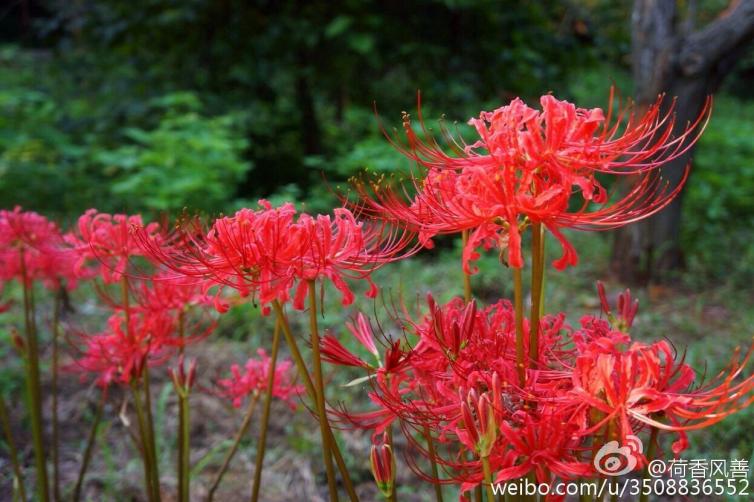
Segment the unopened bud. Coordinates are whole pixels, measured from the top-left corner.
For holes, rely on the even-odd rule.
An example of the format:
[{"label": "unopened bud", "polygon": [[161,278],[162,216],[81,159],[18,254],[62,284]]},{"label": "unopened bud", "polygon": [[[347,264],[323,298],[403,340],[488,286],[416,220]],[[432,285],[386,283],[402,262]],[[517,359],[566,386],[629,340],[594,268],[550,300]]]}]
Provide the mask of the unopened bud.
[{"label": "unopened bud", "polygon": [[384,497],[389,498],[392,493],[395,480],[395,476],[396,466],[394,456],[390,445],[384,444],[373,444],[370,453],[370,461],[372,473],[378,488]]}]

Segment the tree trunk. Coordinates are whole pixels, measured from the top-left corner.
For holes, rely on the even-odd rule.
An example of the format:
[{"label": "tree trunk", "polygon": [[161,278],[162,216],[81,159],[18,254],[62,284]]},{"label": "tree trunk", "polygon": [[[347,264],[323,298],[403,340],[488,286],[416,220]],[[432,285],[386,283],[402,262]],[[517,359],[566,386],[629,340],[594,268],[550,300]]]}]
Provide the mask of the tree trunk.
[{"label": "tree trunk", "polygon": [[[676,133],[680,134],[701,113],[706,97],[716,91],[725,75],[729,73],[748,43],[754,36],[754,1],[734,2],[715,20],[699,31],[692,32],[692,12],[684,22],[680,22],[675,0],[635,0],[632,17],[633,67],[637,105],[641,108],[654,102],[661,93],[666,93],[665,106],[669,107],[675,97]],[[666,279],[670,272],[683,266],[683,255],[680,245],[680,231],[683,197],[682,193],[661,212],[641,222],[619,229],[615,236],[610,268],[621,281],[629,283],[644,283]],[[660,175],[668,181],[670,191],[681,182],[684,168],[692,160],[693,148],[683,156],[665,165]]]}]

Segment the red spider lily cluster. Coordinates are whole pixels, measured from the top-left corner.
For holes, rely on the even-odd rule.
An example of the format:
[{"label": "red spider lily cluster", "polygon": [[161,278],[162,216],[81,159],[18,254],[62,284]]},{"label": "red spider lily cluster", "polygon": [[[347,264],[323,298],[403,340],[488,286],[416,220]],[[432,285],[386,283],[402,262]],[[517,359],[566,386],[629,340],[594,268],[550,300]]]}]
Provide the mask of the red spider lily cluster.
[{"label": "red spider lily cluster", "polygon": [[[540,324],[540,369],[528,369],[524,386],[518,383],[516,367],[514,312],[510,302],[502,301],[482,309],[459,298],[440,306],[429,296],[426,313],[417,321],[403,321],[404,336],[401,342],[387,345],[383,364],[370,365],[329,338],[322,342],[330,363],[364,367],[370,372],[372,411],[339,413],[339,419],[372,431],[378,439],[391,426],[398,423],[416,452],[443,466],[446,476],[441,480],[420,469],[420,463],[408,456],[411,465],[423,478],[445,483],[459,483],[464,492],[483,482],[482,458],[488,459],[496,482],[505,482],[533,473],[541,483],[595,476],[593,446],[616,438],[623,444],[628,437],[653,428],[677,435],[671,449],[676,456],[687,447],[686,431],[708,426],[747,406],[754,398],[754,377],[738,378],[751,355],[732,361],[729,368],[704,384],[694,387],[696,372],[664,341],[648,344],[631,340],[625,317],[609,321],[597,316],[583,316],[578,328],[570,327],[563,314],[542,317]],[[350,331],[369,348],[375,346],[373,327],[362,318]],[[435,453],[430,453],[422,435],[431,430]],[[621,303],[630,303],[630,292],[621,294]],[[646,465],[646,458],[640,458],[639,467]]]},{"label": "red spider lily cluster", "polygon": [[[287,203],[274,209],[266,200],[260,200],[258,210],[241,209],[234,216],[217,219],[207,231],[196,221],[184,222],[183,227],[168,239],[150,233],[148,227],[138,227],[137,234],[142,246],[150,256],[181,275],[195,277],[237,290],[242,297],[252,295],[264,307],[275,301],[285,305],[291,298],[294,309],[303,310],[305,299],[312,282],[328,279],[341,293],[343,306],[351,305],[355,297],[346,279],[366,280],[369,284],[368,297],[375,298],[378,289],[371,279],[371,273],[380,266],[416,251],[417,247],[410,248],[410,233],[393,230],[381,223],[359,221],[348,208],[336,208],[331,215],[312,215],[297,212],[293,204]],[[219,310],[228,308],[218,301]]]},{"label": "red spider lily cluster", "polygon": [[[710,106],[678,135],[673,116],[657,103],[638,116],[628,107],[620,110],[582,109],[548,95],[541,98],[539,110],[518,100],[468,121],[479,138],[467,144],[445,132],[447,150],[429,135],[420,117],[420,135],[405,114],[406,145],[390,138],[399,151],[420,166],[407,187],[355,181],[361,200],[321,216],[298,211],[290,202],[276,207],[266,201],[206,224],[198,218],[180,218],[173,227],[143,221],[140,215],[110,215],[88,210],[68,234],[36,212],[0,211],[0,281],[18,280],[23,289],[27,338],[20,344],[27,363],[39,500],[49,501],[38,351],[33,296],[36,281],[57,292],[88,280],[102,299],[101,330],[83,334],[66,324],[73,355],[64,368],[129,397],[138,430],[131,434],[143,459],[145,490],[149,502],[161,501],[163,491],[151,414],[150,372],[164,366],[177,394],[179,411],[178,500],[187,502],[190,489],[189,412],[191,393],[201,389],[196,360],[186,365],[185,353],[214,335],[217,315],[248,304],[276,317],[270,347],[249,347],[257,356],[230,365],[230,375],[213,382],[213,392],[237,408],[248,399],[245,419],[208,493],[211,500],[247,429],[257,401],[264,402],[251,499],[258,500],[272,398],[292,406],[304,399],[318,421],[331,502],[342,487],[352,502],[359,501],[331,424],[369,431],[374,442],[367,455],[380,494],[395,502],[399,452],[418,477],[435,485],[439,502],[444,484],[457,486],[462,499],[485,488],[492,501],[491,485],[529,478],[545,483],[603,477],[601,448],[612,441],[625,444],[647,435],[651,448],[638,452],[632,467],[640,471],[656,455],[678,455],[688,447],[687,432],[716,423],[754,402],[754,377],[743,374],[752,352],[737,355],[716,377],[702,380],[668,341],[644,342],[630,338],[639,305],[626,290],[612,307],[602,284],[597,284],[602,313],[583,317],[576,326],[564,313],[544,314],[544,244],[547,230],[563,249],[554,269],[577,265],[578,258],[563,229],[602,230],[631,223],[660,211],[681,189],[668,189],[657,170],[690,149],[706,124]],[[440,305],[431,295],[415,316],[404,308],[395,334],[386,333],[361,312],[320,338],[318,323],[327,284],[335,289],[344,307],[354,304],[356,282],[371,300],[378,296],[373,274],[381,266],[412,256],[439,235],[458,233],[463,241],[464,296]],[[486,305],[473,299],[470,276],[480,248],[498,249],[513,272],[514,298]],[[364,372],[348,386],[367,389],[371,409],[347,409],[329,404],[326,369],[344,370]],[[311,361],[305,361],[287,310],[307,311]],[[521,273],[531,268],[530,310],[527,318]],[[283,336],[292,359],[278,358]],[[23,490],[21,462],[13,460],[18,484]],[[526,232],[532,235],[530,259],[526,259]],[[405,447],[393,440],[398,430],[406,437]],[[57,347],[57,302],[53,345]],[[50,366],[56,379],[57,355]],[[82,476],[91,452],[87,446]]]}]

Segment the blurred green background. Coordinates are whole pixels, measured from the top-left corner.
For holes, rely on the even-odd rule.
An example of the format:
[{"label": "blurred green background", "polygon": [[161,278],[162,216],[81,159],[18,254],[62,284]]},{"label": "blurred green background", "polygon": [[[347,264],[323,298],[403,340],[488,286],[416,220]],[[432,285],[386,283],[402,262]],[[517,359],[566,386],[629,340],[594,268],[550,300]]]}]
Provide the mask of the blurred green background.
[{"label": "blurred green background", "polygon": [[[213,215],[256,203],[258,197],[296,201],[310,211],[325,211],[337,203],[331,187],[362,171],[393,172],[410,166],[385,140],[378,125],[400,129],[401,110],[415,111],[417,90],[422,92],[422,110],[427,123],[436,126],[439,118],[462,132],[467,118],[507,103],[515,95],[531,101],[548,92],[583,106],[605,106],[610,86],[615,84],[624,96],[632,95],[630,48],[631,0],[586,0],[522,2],[512,0],[258,1],[224,0],[20,0],[0,6],[0,207],[23,206],[71,223],[87,207],[112,212],[176,213],[184,208]],[[658,287],[640,290],[642,306],[637,333],[652,339],[666,337],[689,350],[689,360],[710,375],[731,357],[733,346],[750,343],[754,321],[754,91],[754,50],[744,51],[716,98],[713,118],[699,144],[684,201],[682,239],[686,265],[672,290]],[[570,309],[574,323],[581,313],[596,311],[592,285],[607,272],[611,235],[577,235],[581,267],[549,277],[550,310]],[[459,247],[446,241],[435,253],[380,271],[379,280],[389,294],[433,291],[443,299],[460,292]],[[751,458],[750,429],[753,413],[746,411],[692,440],[695,449],[684,457]],[[509,277],[492,256],[485,256],[473,287],[483,300],[510,293]],[[700,24],[712,18],[728,3],[722,0],[695,1]],[[230,340],[246,340],[248,334],[239,320],[231,318],[221,332]],[[324,325],[342,331],[342,313],[337,306]],[[373,304],[361,300],[353,307],[375,312]]]}]

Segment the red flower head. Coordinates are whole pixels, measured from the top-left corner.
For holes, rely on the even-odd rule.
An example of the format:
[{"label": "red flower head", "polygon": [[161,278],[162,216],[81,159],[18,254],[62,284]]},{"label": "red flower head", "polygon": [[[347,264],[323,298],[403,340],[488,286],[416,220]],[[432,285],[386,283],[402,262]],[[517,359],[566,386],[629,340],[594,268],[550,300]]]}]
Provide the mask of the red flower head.
[{"label": "red flower head", "polygon": [[47,288],[58,289],[64,281],[67,288],[75,287],[80,277],[74,267],[74,256],[63,248],[63,238],[57,226],[42,216],[34,212],[23,212],[19,206],[12,211],[0,210],[0,280],[7,281],[13,279],[30,281],[41,280]]},{"label": "red flower head", "polygon": [[[257,349],[258,359],[249,358],[242,370],[236,363],[230,367],[231,377],[219,380],[218,385],[221,389],[219,394],[232,400],[233,407],[239,408],[244,398],[252,394],[261,393],[266,390],[271,364],[270,358],[263,349]],[[291,408],[295,408],[295,398],[303,392],[303,386],[294,384],[295,378],[292,368],[293,364],[290,360],[277,361],[273,386],[273,396],[288,403]]]},{"label": "red flower head", "polygon": [[[521,251],[521,231],[531,223],[541,223],[558,239],[564,255],[553,263],[557,269],[577,264],[577,253],[561,233],[562,227],[588,230],[614,228],[650,216],[666,206],[682,186],[669,191],[656,173],[658,168],[688,151],[697,139],[708,117],[709,104],[696,121],[677,137],[672,136],[674,121],[671,115],[661,113],[661,98],[639,118],[624,109],[614,120],[600,109],[582,109],[548,95],[541,98],[541,111],[529,107],[518,99],[492,112],[482,112],[478,118],[469,121],[481,138],[469,146],[449,137],[454,155],[447,154],[431,136],[423,140],[414,132],[408,115],[404,115],[404,127],[408,142],[407,147],[394,142],[401,153],[420,164],[426,175],[414,181],[416,196],[409,201],[389,188],[357,184],[357,188],[370,211],[417,231],[425,245],[433,235],[471,231],[470,237],[464,249],[464,268],[471,273],[469,262],[477,258],[477,247],[507,249],[508,263],[514,267],[524,266]],[[622,198],[612,202],[597,175],[636,175],[632,186]],[[573,210],[575,197],[582,199]],[[607,110],[612,110],[612,97]]]},{"label": "red flower head", "polygon": [[99,213],[94,209],[89,209],[79,218],[76,231],[66,235],[65,239],[73,248],[78,255],[77,267],[81,269],[88,260],[92,260],[101,265],[99,271],[105,284],[119,282],[126,271],[130,257],[145,256],[132,233],[132,227],[136,226],[144,229],[144,233],[154,239],[158,239],[159,225],[154,222],[144,226],[140,215],[131,216],[120,214],[112,215],[104,213]]},{"label": "red flower head", "polygon": [[183,276],[167,272],[158,272],[147,280],[142,280],[133,290],[139,308],[158,311],[173,311],[180,312],[193,305],[208,305],[211,300],[202,292],[206,287],[205,282],[196,278]]},{"label": "red flower head", "polygon": [[377,291],[369,275],[378,267],[414,250],[405,250],[410,241],[408,233],[387,231],[384,225],[376,226],[357,221],[353,213],[346,209],[336,209],[333,216],[298,214],[291,203],[275,208],[262,199],[259,210],[242,209],[233,216],[217,219],[208,232],[202,232],[197,224],[181,230],[167,244],[151,238],[142,231],[136,232],[146,253],[170,268],[184,275],[209,279],[219,284],[237,289],[244,296],[254,293],[263,306],[275,300],[284,303],[291,298],[291,289],[297,285],[294,302],[294,308],[302,309],[310,281],[327,278],[342,292],[344,306],[353,302],[353,294],[345,279],[364,279],[370,284],[367,296],[374,296]]},{"label": "red flower head", "polygon": [[676,455],[687,446],[685,431],[707,427],[744,408],[754,401],[754,375],[737,381],[752,353],[753,345],[741,362],[735,357],[728,369],[719,373],[715,379],[696,389],[691,388],[695,378],[695,371],[682,361],[676,361],[676,355],[666,340],[648,345],[636,342],[622,352],[598,343],[585,348],[573,371],[573,406],[581,412],[586,408],[597,411],[600,421],[592,425],[590,431],[596,431],[610,423],[617,430],[622,443],[629,436],[649,426],[665,431],[677,432],[679,437],[672,447]]},{"label": "red flower head", "polygon": [[141,377],[145,364],[153,367],[165,363],[174,352],[174,348],[183,342],[174,337],[175,324],[172,318],[163,314],[144,312],[131,312],[128,326],[122,313],[114,313],[108,320],[108,329],[103,333],[85,336],[82,356],[70,367],[75,371],[95,374],[98,385],[105,387],[114,382],[126,384]]}]

